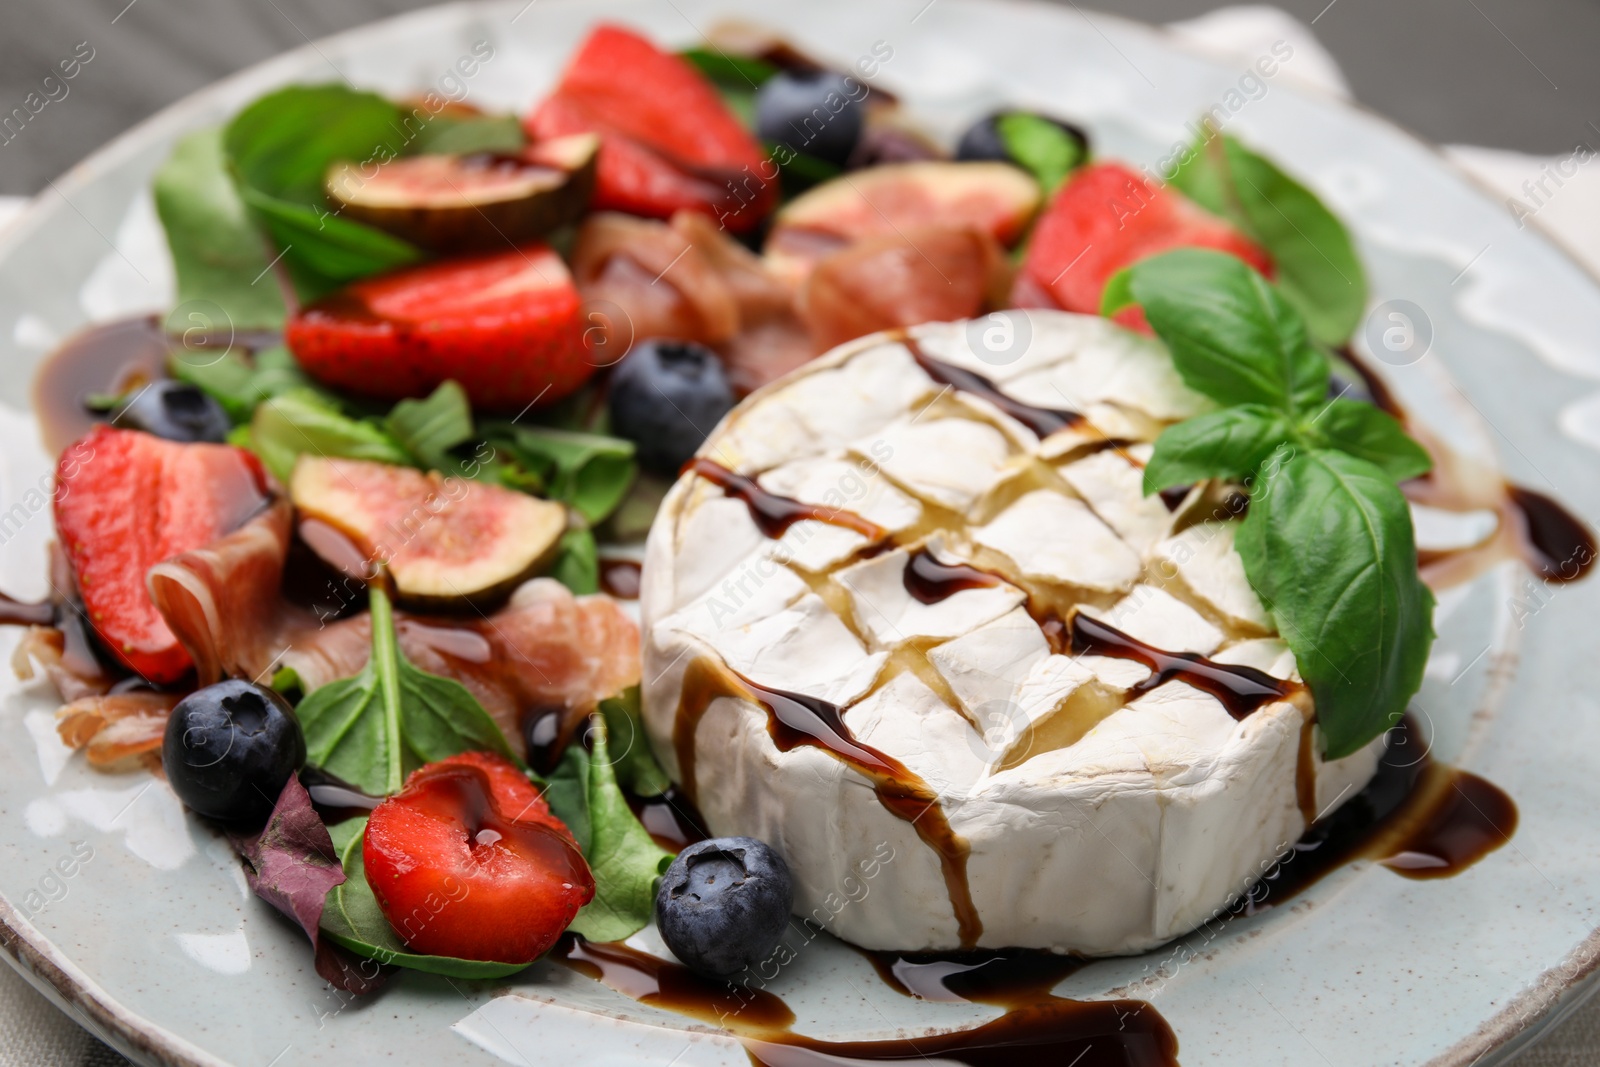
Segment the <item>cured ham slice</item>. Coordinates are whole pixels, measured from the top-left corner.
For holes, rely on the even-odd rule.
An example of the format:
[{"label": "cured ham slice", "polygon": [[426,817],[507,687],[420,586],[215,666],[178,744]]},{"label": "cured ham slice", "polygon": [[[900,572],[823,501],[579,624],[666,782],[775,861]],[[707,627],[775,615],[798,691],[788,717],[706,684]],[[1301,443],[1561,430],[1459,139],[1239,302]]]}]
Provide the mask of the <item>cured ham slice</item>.
[{"label": "cured ham slice", "polygon": [[825,258],[812,270],[799,295],[799,314],[814,338],[825,348],[880,330],[974,317],[988,308],[1002,306],[1010,280],[1003,251],[991,235],[970,227],[920,227],[902,232],[865,238]]},{"label": "cured ham slice", "polygon": [[158,766],[168,716],[183,694],[173,692],[131,691],[83,697],[65,705],[57,713],[57,730],[63,742],[73,748],[82,748],[90,764],[100,770],[122,770],[137,765]]}]

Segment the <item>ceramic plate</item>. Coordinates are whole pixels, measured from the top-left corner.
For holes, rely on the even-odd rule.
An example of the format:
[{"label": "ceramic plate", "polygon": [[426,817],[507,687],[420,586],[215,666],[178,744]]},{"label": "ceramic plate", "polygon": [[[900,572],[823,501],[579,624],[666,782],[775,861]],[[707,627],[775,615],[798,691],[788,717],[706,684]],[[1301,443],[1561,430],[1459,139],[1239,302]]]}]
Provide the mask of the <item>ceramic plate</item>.
[{"label": "ceramic plate", "polygon": [[[1500,463],[1513,480],[1555,495],[1583,517],[1599,516],[1600,292],[1591,278],[1417,141],[1364,113],[1292,89],[1293,55],[1271,79],[1185,52],[1160,32],[1068,7],[960,0],[759,2],[712,0],[516,1],[437,8],[305,46],[188,99],[127,134],[54,183],[0,243],[0,587],[17,596],[43,596],[50,467],[29,411],[32,371],[57,341],[85,323],[170,306],[170,269],[147,191],[151,175],[181,133],[222,121],[251,97],[283,82],[340,80],[402,94],[444,84],[475,42],[490,41],[495,57],[464,83],[474,104],[520,110],[549,84],[584,31],[603,14],[682,46],[731,13],[779,29],[806,49],[846,66],[883,41],[894,53],[878,75],[933,131],[948,135],[998,102],[1038,105],[1088,123],[1103,153],[1154,164],[1191,136],[1185,125],[1209,109],[1305,179],[1352,225],[1372,277],[1374,340],[1392,324],[1385,301],[1409,301],[1419,340],[1404,356],[1376,361],[1408,407],[1462,451]],[[1103,961],[1075,973],[1058,992],[1077,997],[1132,996],[1152,1001],[1178,1034],[1183,1065],[1501,1063],[1587,995],[1600,954],[1600,855],[1593,827],[1600,796],[1600,708],[1583,681],[1594,662],[1600,580],[1547,589],[1510,564],[1441,597],[1438,642],[1416,707],[1438,756],[1483,774],[1516,798],[1522,821],[1512,842],[1456,878],[1413,882],[1369,863],[1343,868],[1288,903],[1143,957]],[[708,1065],[749,1063],[738,1044],[682,1017],[643,1006],[558,966],[540,964],[506,983],[462,983],[406,972],[372,1003],[349,1003],[314,976],[302,935],[250,895],[228,844],[186,816],[162,780],[93,773],[55,740],[47,685],[20,685],[7,674],[0,684],[0,936],[23,973],[113,1044],[141,1062],[266,1064],[594,1063]],[[914,1001],[889,991],[859,955],[818,938],[770,986],[795,1009],[798,1031],[832,1039],[887,1037],[971,1026],[997,1009]]]}]

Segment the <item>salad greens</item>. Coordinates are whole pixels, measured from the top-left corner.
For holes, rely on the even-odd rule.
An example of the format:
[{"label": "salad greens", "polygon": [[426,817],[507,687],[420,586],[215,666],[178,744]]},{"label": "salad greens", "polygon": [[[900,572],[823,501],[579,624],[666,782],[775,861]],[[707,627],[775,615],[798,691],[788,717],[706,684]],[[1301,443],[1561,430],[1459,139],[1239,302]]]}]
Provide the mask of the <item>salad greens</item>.
[{"label": "salad greens", "polygon": [[516,761],[500,729],[471,693],[461,683],[424,672],[410,663],[399,648],[389,598],[379,582],[370,589],[372,655],[360,675],[322,685],[307,695],[296,710],[306,738],[307,761],[375,796],[398,792],[407,774],[421,765],[466,751],[491,751]]},{"label": "salad greens", "polygon": [[330,84],[311,86],[291,86],[257,99],[234,118],[223,134],[223,149],[243,200],[283,252],[283,260],[303,300],[314,299],[351,281],[415,262],[424,257],[417,247],[373,227],[343,218],[329,209],[323,182],[332,163],[355,160],[363,167],[374,167],[399,156],[407,147],[408,135],[401,107],[383,97]]},{"label": "salad greens", "polygon": [[178,305],[202,301],[218,306],[234,330],[277,328],[283,324],[287,309],[275,278],[270,274],[271,257],[228,172],[220,129],[202,130],[181,139],[153,181],[154,202],[167,237],[175,268]]},{"label": "salad greens", "polygon": [[544,795],[554,814],[568,826],[590,866],[596,885],[595,897],[579,911],[568,929],[596,942],[624,940],[648,924],[652,916],[655,881],[672,861],[672,855],[656,845],[629,807],[619,786],[608,740],[608,715],[595,715],[591,727],[592,753],[577,743],[567,747]]},{"label": "salad greens", "polygon": [[1391,416],[1369,405],[1329,398],[1329,360],[1311,341],[1304,320],[1277,289],[1239,259],[1209,250],[1183,249],[1138,262],[1106,288],[1106,315],[1136,301],[1168,347],[1185,384],[1225,407],[1172,426],[1158,440],[1144,476],[1146,494],[1211,476],[1246,481],[1252,502],[1235,540],[1248,578],[1291,648],[1314,697],[1327,760],[1351,754],[1395,724],[1419,687],[1431,642],[1433,596],[1419,576],[1409,507],[1395,482],[1429,470],[1429,456]]},{"label": "salad greens", "polygon": [[1299,311],[1314,341],[1336,346],[1351,338],[1366,311],[1367,286],[1365,272],[1346,227],[1313,192],[1230,135],[1205,130],[1170,180],[1173,185],[1203,207],[1233,223],[1270,253],[1283,297]]},{"label": "salad greens", "polygon": [[996,121],[996,129],[1008,155],[1038,180],[1046,196],[1053,194],[1065,181],[1070,172],[1087,161],[1088,156],[1084,145],[1059,125],[1043,117],[1027,112],[1012,112],[1000,116]]}]

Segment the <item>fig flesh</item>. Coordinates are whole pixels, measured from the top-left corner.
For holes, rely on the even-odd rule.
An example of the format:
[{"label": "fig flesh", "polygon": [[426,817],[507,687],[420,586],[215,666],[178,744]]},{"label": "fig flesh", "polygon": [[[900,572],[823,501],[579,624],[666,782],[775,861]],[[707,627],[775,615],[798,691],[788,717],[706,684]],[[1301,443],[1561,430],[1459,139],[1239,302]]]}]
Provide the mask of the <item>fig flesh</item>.
[{"label": "fig flesh", "polygon": [[290,494],[300,516],[302,536],[317,554],[341,570],[371,570],[383,562],[393,583],[396,600],[409,608],[428,611],[494,606],[550,562],[568,522],[564,506],[501,487],[374,462],[302,455],[290,480]]}]

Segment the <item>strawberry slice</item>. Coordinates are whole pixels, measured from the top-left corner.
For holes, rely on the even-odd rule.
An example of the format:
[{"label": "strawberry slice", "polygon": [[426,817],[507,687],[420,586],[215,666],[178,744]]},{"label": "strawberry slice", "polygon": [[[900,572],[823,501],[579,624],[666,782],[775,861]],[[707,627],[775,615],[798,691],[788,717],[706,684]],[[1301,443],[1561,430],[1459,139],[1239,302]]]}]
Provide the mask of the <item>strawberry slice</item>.
[{"label": "strawberry slice", "polygon": [[363,856],[367,880],[391,926],[414,952],[509,963],[529,963],[544,953],[594,894],[594,882],[586,862],[566,827],[556,819],[531,783],[507,759],[488,753],[466,753],[425,766],[409,776],[404,789],[375,808],[364,835]]},{"label": "strawberry slice", "polygon": [[[1223,220],[1211,215],[1169,188],[1152,185],[1142,174],[1118,163],[1097,163],[1082,168],[1060,189],[1036,227],[1014,298],[1023,305],[1047,301],[1069,311],[1098,314],[1103,286],[1117,271],[1137,261],[1180,247],[1212,248],[1235,255],[1270,277],[1273,266],[1267,253]],[[1127,308],[1115,316],[1118,322],[1148,331],[1141,309]]]},{"label": "strawberry slice", "polygon": [[596,370],[584,348],[579,296],[564,262],[546,246],[537,244],[506,252],[446,260],[359,281],[296,314],[287,325],[286,340],[302,367],[312,376],[334,387],[388,400],[425,396],[447,379],[459,381],[476,407],[518,411],[537,401],[552,402],[572,393]]},{"label": "strawberry slice", "polygon": [[183,677],[194,664],[156,608],[146,588],[146,575],[152,566],[187,551],[202,548],[239,526],[267,502],[273,490],[258,460],[252,454],[228,445],[175,443],[147,434],[101,425],[63,452],[57,466],[54,511],[57,533],[76,580],[89,620],[104,644],[126,666],[153,683],[171,683]]},{"label": "strawberry slice", "polygon": [[773,209],[779,196],[776,173],[758,142],[738,121],[709,82],[684,59],[661,50],[644,37],[612,24],[596,27],[575,55],[554,92],[524,119],[525,130],[536,140],[592,131],[602,136],[594,207],[667,220],[678,210],[690,210],[717,218],[734,232],[749,232]]}]

